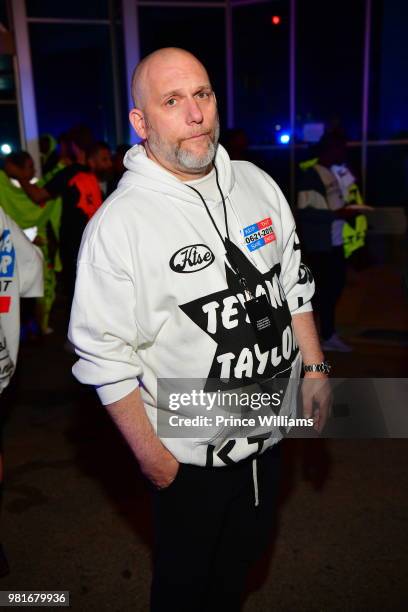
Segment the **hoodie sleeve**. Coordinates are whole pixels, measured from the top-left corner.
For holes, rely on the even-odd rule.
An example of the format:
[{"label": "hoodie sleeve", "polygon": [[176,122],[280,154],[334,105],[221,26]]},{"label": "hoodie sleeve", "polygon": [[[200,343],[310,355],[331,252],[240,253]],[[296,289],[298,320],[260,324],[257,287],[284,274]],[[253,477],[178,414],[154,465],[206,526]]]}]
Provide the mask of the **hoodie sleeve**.
[{"label": "hoodie sleeve", "polygon": [[289,308],[292,315],[310,311],[312,310],[311,300],[315,291],[315,283],[311,272],[307,266],[302,262],[302,258],[300,244],[296,231],[295,221],[287,201],[277,184],[267,175],[267,177],[272,184],[279,202],[280,214],[281,260],[281,281],[288,303]]},{"label": "hoodie sleeve", "polygon": [[138,327],[135,314],[136,308],[136,298],[135,281],[121,258],[126,250],[125,239],[119,247],[109,236],[109,231],[101,232],[94,231],[93,219],[85,232],[79,257],[74,298],[72,306],[68,337],[73,344],[79,359],[73,366],[73,374],[82,383],[94,386],[102,403],[106,405],[119,400],[139,386],[138,377],[142,375],[142,367],[137,353],[138,343]]},{"label": "hoodie sleeve", "polygon": [[86,261],[81,261],[78,266],[75,293],[71,314],[68,337],[74,345],[79,359],[73,367],[73,373],[80,382],[95,386],[102,404],[110,404],[126,396],[139,385],[138,376],[143,373],[137,353],[137,327],[134,315],[135,296],[132,282],[128,278],[117,275],[111,271],[102,269]]},{"label": "hoodie sleeve", "polygon": [[292,315],[312,311],[312,305],[311,300],[315,291],[315,283],[311,271],[301,260],[301,253],[299,240],[294,227],[287,237],[283,252],[282,263],[282,277],[284,290],[286,295],[290,311]]}]

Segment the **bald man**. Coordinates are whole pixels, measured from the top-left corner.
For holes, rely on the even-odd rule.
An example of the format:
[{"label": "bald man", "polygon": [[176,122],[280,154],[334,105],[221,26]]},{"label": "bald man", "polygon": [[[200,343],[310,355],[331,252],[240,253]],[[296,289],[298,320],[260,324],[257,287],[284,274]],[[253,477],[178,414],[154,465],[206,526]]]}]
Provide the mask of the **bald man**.
[{"label": "bald man", "polygon": [[[273,425],[261,433],[216,419],[222,398],[214,406],[214,390],[259,388],[258,382],[285,377],[298,381],[303,361],[312,370],[305,375],[326,381],[327,369],[313,322],[310,302],[315,287],[310,273],[302,263],[293,218],[285,198],[272,178],[248,162],[232,162],[218,141],[219,127],[216,98],[207,71],[197,58],[182,49],[167,48],[156,51],[144,59],[135,70],[132,88],[135,106],[130,112],[130,121],[142,142],[125,155],[126,172],[115,190],[86,228],[81,246],[69,335],[79,357],[72,371],[81,382],[94,385],[101,400],[131,448],[152,487],[156,538],[151,593],[151,611],[238,611],[248,569],[268,543],[276,507],[281,431]],[[304,394],[305,417],[312,417],[312,402],[318,407],[313,419],[317,430],[323,426],[329,406],[325,383]],[[296,392],[288,385],[280,406],[281,414],[293,414]],[[192,393],[179,393],[187,387]]]}]

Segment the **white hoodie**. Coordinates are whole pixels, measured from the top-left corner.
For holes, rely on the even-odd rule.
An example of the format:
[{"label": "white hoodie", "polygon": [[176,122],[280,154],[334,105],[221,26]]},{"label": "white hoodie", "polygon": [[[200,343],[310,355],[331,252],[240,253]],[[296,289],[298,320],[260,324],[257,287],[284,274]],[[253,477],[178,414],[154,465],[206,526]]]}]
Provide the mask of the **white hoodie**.
[{"label": "white hoodie", "polygon": [[[143,146],[137,144],[125,156],[125,165],[127,169],[116,191],[108,198],[89,223],[84,233],[78,259],[77,280],[71,316],[69,335],[79,357],[72,371],[81,382],[95,386],[103,405],[122,399],[139,385],[148,416],[157,432],[157,415],[167,407],[157,405],[157,379],[229,379],[230,387],[244,387],[260,377],[267,379],[277,375],[298,378],[301,366],[300,355],[290,322],[281,329],[282,344],[265,353],[261,353],[244,308],[242,291],[234,273],[226,262],[224,247],[199,196],[186,185],[147,157]],[[302,264],[293,216],[281,190],[268,175],[251,163],[240,161],[231,162],[224,148],[219,144],[215,160],[221,188],[226,201],[230,239],[235,244],[252,291],[257,294],[266,293],[275,311],[284,312],[287,303],[292,314],[311,310],[310,301],[314,291],[314,283],[307,268]],[[201,465],[208,463],[208,439],[162,437],[163,442],[179,461]],[[254,447],[244,438],[236,441],[226,461],[237,461],[253,453]],[[226,234],[221,196],[218,201],[205,200],[222,236]],[[234,433],[226,428],[210,442],[215,448],[211,463],[215,465],[226,464],[216,453]],[[293,400],[288,398],[287,414],[293,409]],[[277,441],[273,436],[261,450]]]}]

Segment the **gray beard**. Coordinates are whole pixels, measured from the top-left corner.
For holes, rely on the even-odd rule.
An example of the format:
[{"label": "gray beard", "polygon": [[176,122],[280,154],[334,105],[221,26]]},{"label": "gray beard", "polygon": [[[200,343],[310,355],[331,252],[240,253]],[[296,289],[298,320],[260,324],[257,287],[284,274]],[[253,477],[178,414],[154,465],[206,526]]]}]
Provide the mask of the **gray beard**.
[{"label": "gray beard", "polygon": [[150,132],[147,140],[150,148],[154,154],[158,154],[167,161],[181,169],[188,170],[201,170],[209,165],[213,160],[216,153],[219,137],[220,130],[218,117],[215,128],[214,141],[209,142],[207,151],[204,155],[199,156],[181,148],[181,145],[175,146],[171,146],[164,142],[153,128],[149,124]]}]

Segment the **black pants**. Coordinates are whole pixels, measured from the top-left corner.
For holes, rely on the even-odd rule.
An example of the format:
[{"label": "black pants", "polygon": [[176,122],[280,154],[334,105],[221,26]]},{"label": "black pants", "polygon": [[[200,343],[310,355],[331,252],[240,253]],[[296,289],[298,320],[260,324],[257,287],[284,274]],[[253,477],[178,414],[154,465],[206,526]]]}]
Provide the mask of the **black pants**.
[{"label": "black pants", "polygon": [[320,329],[323,340],[329,339],[335,331],[335,309],[338,301],[344,288],[346,280],[346,262],[344,255],[343,246],[333,247],[330,251],[326,252],[309,253],[307,258],[316,283],[316,292],[314,298],[314,306],[319,315],[320,321]]},{"label": "black pants", "polygon": [[255,560],[261,556],[268,544],[275,523],[281,448],[281,442],[257,457],[257,474],[259,505],[255,505],[253,462],[252,457],[231,466],[208,468],[182,464],[175,480],[168,488],[153,493],[154,524],[156,537],[153,564],[153,578],[151,590],[151,612],[183,612],[238,612],[248,570]]}]

